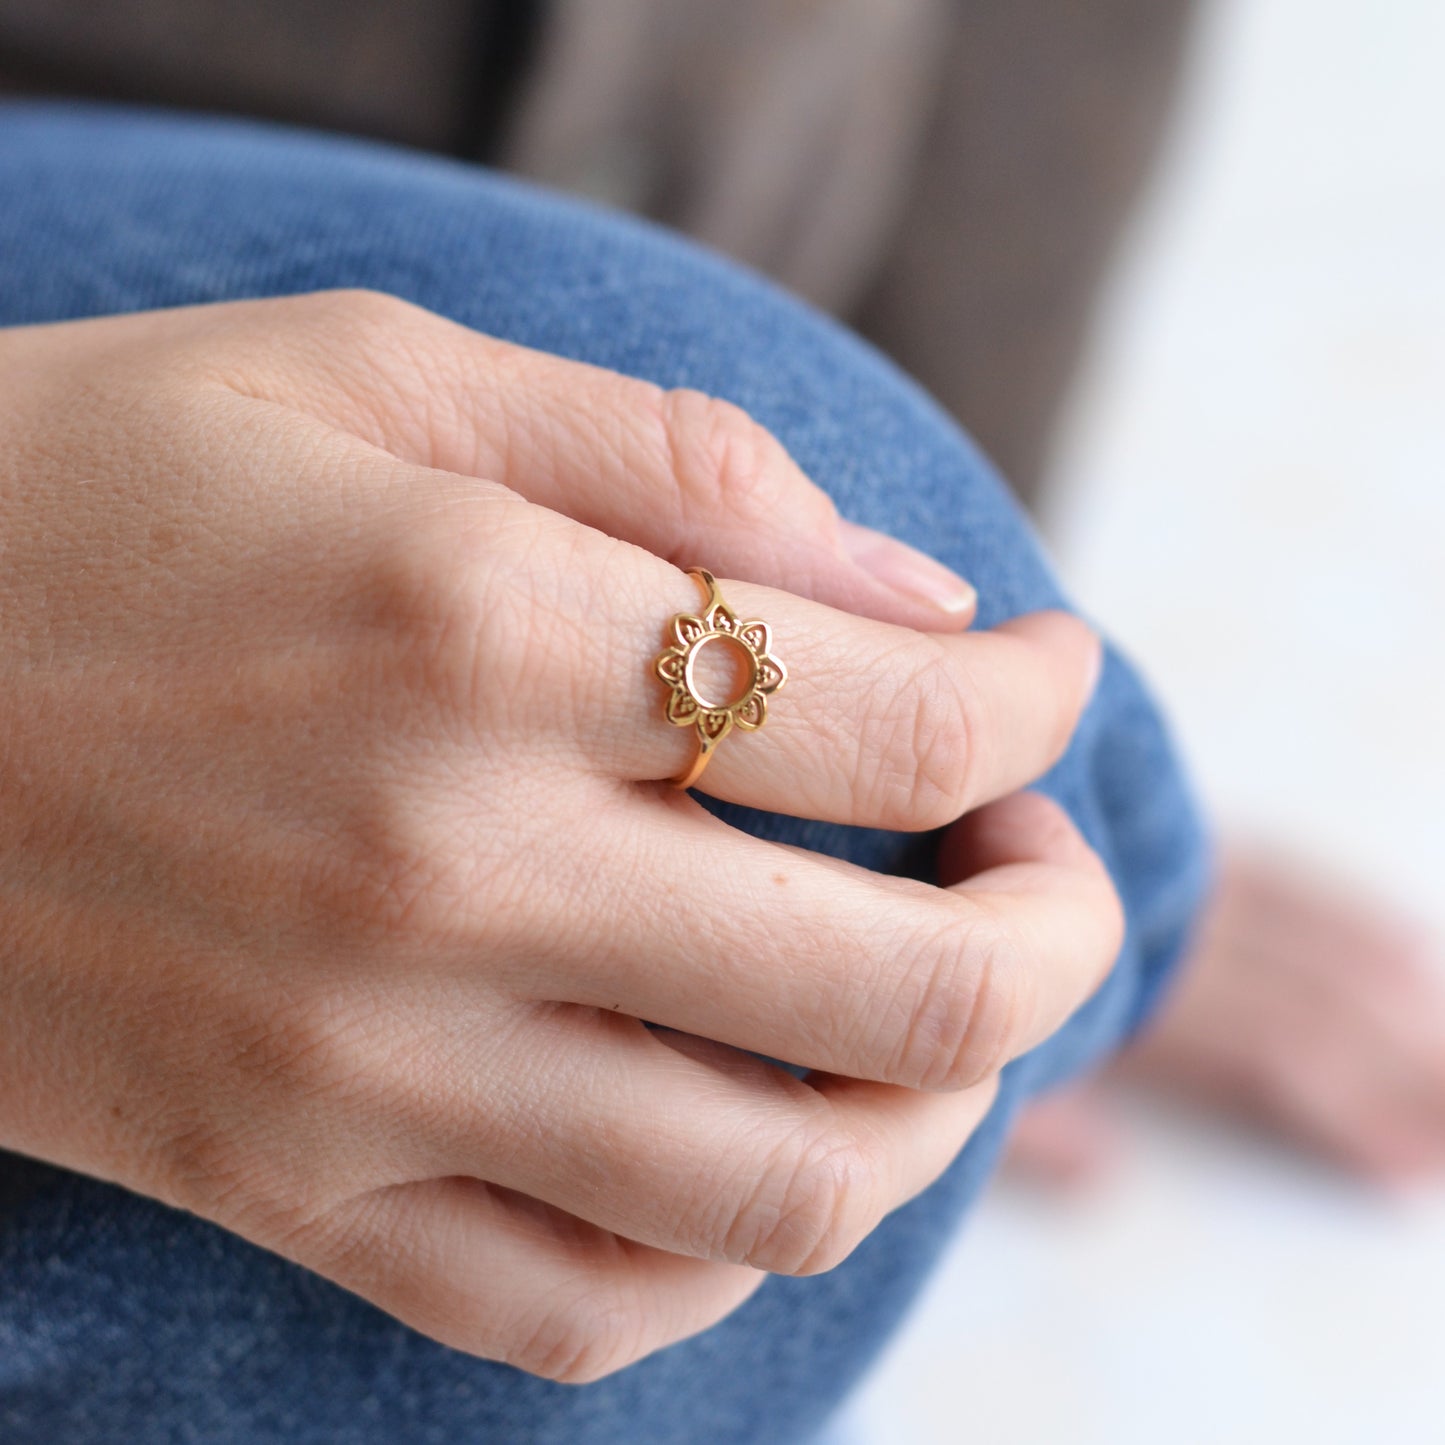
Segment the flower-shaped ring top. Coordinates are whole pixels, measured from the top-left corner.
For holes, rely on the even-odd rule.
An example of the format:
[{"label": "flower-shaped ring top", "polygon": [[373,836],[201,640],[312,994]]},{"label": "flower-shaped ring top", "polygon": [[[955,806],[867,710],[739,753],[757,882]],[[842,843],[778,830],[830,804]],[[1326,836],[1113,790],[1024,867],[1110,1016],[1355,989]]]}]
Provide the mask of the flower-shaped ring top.
[{"label": "flower-shaped ring top", "polygon": [[[788,676],[783,662],[769,654],[770,632],[767,624],[759,620],[743,621],[725,604],[714,575],[700,567],[687,568],[704,593],[702,615],[675,613],[668,627],[671,644],[654,660],[655,673],[671,688],[666,706],[666,719],[677,726],[696,728],[698,749],[690,768],[672,781],[678,788],[692,787],[718,745],[734,727],[755,731],[766,721],[768,696],[782,687]],[[746,663],[746,683],[730,702],[706,698],[699,690],[696,678],[698,657],[706,647],[719,643],[736,651]]]}]

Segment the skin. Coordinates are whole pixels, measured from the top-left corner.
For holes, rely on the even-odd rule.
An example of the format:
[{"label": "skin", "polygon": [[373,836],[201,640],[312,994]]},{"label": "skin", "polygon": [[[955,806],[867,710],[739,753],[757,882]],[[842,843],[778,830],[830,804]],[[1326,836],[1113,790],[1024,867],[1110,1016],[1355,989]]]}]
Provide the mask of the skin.
[{"label": "skin", "polygon": [[[0,1145],[122,1184],[195,1213],[337,1281],[444,1343],[564,1382],[593,1380],[725,1316],[771,1272],[824,1271],[945,1168],[986,1112],[1002,1064],[1047,1036],[1098,984],[1121,944],[1121,909],[1101,865],[1057,807],[1022,790],[1061,754],[1094,683],[1099,644],[1077,619],[1045,613],[971,633],[968,586],[904,548],[845,524],[772,438],[734,408],[489,340],[384,296],[333,293],[0,332],[0,616],[0,895]],[[652,665],[669,615],[698,605],[686,562],[710,565],[740,615],[766,619],[791,676],[762,731],[726,741],[702,780],[715,796],[812,817],[905,830],[951,825],[951,887],[929,887],[740,834],[667,785],[693,745],[664,719]],[[814,1071],[802,1081],[739,1050],[789,1059]]]},{"label": "skin", "polygon": [[[1358,887],[1255,844],[1229,847],[1187,965],[1154,1023],[1105,1073],[1110,1081],[1170,1094],[1230,1117],[1361,1180],[1393,1191],[1414,1188],[1445,1175],[1445,995],[1431,937]],[[1011,1158],[1017,1168],[1052,1184],[1087,1183],[1106,1171],[1122,1150],[1106,1089],[1089,1084],[1044,1100],[1024,1115],[1012,1141]]]}]

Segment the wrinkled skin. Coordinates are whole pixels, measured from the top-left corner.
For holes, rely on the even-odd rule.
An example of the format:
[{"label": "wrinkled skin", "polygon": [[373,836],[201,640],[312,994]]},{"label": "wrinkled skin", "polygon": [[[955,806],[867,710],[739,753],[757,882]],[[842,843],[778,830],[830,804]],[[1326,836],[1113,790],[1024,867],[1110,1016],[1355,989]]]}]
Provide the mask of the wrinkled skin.
[{"label": "wrinkled skin", "polygon": [[[1022,790],[1061,754],[1094,682],[1099,644],[1080,621],[1050,612],[971,632],[971,589],[909,549],[846,524],[771,438],[733,407],[502,344],[380,295],[335,293],[0,332],[0,412],[0,895],[0,1144],[182,1206],[331,1278],[447,1344],[563,1381],[592,1380],[718,1320],[772,1272],[826,1270],[948,1165],[988,1107],[1001,1065],[1044,1038],[1093,990],[1120,946],[1121,910],[1101,865],[1056,805]],[[948,888],[890,877],[737,832],[667,783],[692,756],[651,667],[672,613],[697,609],[691,561],[706,562],[740,615],[765,619],[790,675],[763,730],[727,739],[702,779],[713,796],[804,816],[896,829],[953,828]],[[804,1066],[803,1080],[740,1049]]]}]

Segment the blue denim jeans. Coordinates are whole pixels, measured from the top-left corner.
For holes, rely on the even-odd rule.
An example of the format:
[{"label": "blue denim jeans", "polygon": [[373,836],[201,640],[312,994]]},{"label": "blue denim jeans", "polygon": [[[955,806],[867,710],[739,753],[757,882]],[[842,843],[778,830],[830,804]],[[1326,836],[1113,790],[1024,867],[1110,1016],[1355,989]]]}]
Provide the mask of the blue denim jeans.
[{"label": "blue denim jeans", "polygon": [[[1157,711],[1128,665],[1111,649],[1098,691],[1067,755],[1042,786],[1064,803],[1110,866],[1127,908],[1127,941],[1109,980],[1055,1037],[1010,1067],[989,1119],[937,1184],[887,1218],[844,1264],[821,1277],[775,1278],[720,1325],[591,1386],[565,1387],[439,1346],[328,1282],[195,1218],[106,1184],[0,1153],[0,1439],[11,1445],[446,1442],[570,1445],[797,1442],[812,1439],[894,1330],[989,1174],[1011,1117],[1026,1097],[1098,1059],[1138,1024],[1177,960],[1203,887],[1207,856],[1197,818]],[[983,625],[1063,599],[1028,525],[981,455],[926,396],[858,339],[758,278],[654,228],[470,168],[395,150],[268,127],[84,108],[0,106],[0,323],[15,324],[343,285],[383,288],[492,334],[671,385],[688,385],[734,400],[772,429],[847,515],[924,547],[975,581]],[[718,805],[737,826],[884,869],[929,878],[936,839],[814,823]]]}]

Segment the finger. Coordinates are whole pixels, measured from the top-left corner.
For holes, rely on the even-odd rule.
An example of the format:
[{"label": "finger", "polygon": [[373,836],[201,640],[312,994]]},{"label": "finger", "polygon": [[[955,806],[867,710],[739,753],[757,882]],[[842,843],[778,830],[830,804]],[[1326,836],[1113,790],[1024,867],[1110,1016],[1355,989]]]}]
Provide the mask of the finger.
[{"label": "finger", "polygon": [[587,906],[550,925],[544,948],[511,986],[537,1000],[559,1000],[611,1009],[814,1069],[919,1088],[950,1090],[977,1083],[1053,1032],[1097,985],[1117,954],[1123,928],[1119,904],[1103,867],[1056,804],[1024,794],[985,809],[962,826],[979,831],[983,872],[948,891],[769,843],[731,828],[675,793],[677,805],[636,830],[633,845],[599,857],[584,838],[570,838],[566,846],[590,858]]},{"label": "finger", "polygon": [[[505,491],[470,498],[448,493],[441,473],[421,473],[388,458],[382,477],[366,483],[373,506],[343,541],[355,570],[355,590],[317,604],[364,610],[408,647],[413,659],[435,657],[425,676],[466,682],[472,709],[525,717],[528,735],[550,740],[564,760],[636,779],[679,776],[696,753],[696,729],[671,725],[665,716],[669,689],[655,671],[671,615],[700,610],[696,584],[672,565]],[[1064,747],[1091,684],[1098,644],[1082,623],[1059,614],[1007,624],[974,649],[959,651],[957,637],[923,634],[804,601],[792,594],[727,583],[729,604],[766,618],[789,673],[786,694],[756,694],[774,713],[765,728],[749,734],[745,718],[709,765],[702,784],[716,795],[778,811],[882,827],[925,828],[947,821],[971,805],[1023,785],[1045,770]],[[287,565],[306,568],[314,543],[308,531]],[[411,490],[418,502],[398,516],[397,490]],[[761,777],[744,766],[748,759],[773,763]],[[288,625],[313,629],[317,619],[306,614]],[[717,659],[719,646],[708,644],[702,660]]]},{"label": "finger", "polygon": [[1096,1086],[1085,1086],[1045,1096],[1029,1105],[1016,1120],[1009,1139],[1006,1162],[1011,1171],[1055,1189],[1074,1190],[1093,1184],[1117,1164],[1121,1149],[1119,1131],[1109,1117],[1106,1103]]},{"label": "finger", "polygon": [[721,720],[724,732],[696,786],[721,799],[810,818],[902,830],[933,828],[1034,781],[1062,755],[1092,689],[1099,659],[1099,641],[1080,620],[1058,612],[1033,614],[989,631],[954,636],[922,634],[842,613],[790,594],[730,580],[719,587],[738,625],[757,619],[764,625],[744,633],[760,654],[782,664],[786,680],[771,691],[766,661],[754,687],[747,657],[736,642],[715,640],[730,624],[726,614],[707,613],[696,581],[653,559],[634,553],[596,565],[599,574],[618,580],[602,599],[581,583],[574,601],[565,582],[551,593],[551,606],[573,610],[579,635],[587,631],[587,603],[604,610],[592,629],[606,645],[577,649],[569,660],[568,706],[541,724],[564,732],[596,769],[635,781],[683,775],[697,752],[699,731],[689,691],[734,708],[704,715],[709,729]]},{"label": "finger", "polygon": [[384,294],[333,292],[278,301],[241,303],[236,313],[255,320],[233,344],[250,360],[244,383],[249,394],[307,411],[409,462],[505,484],[533,501],[683,565],[700,559],[720,575],[736,575],[810,595],[834,607],[938,632],[967,626],[977,602],[972,587],[940,563],[881,533],[841,523],[830,497],[805,476],[777,439],[736,406],[691,390],[665,390],[653,384],[488,337]]},{"label": "finger", "polygon": [[446,1178],[386,1190],[360,1201],[344,1225],[331,1223],[339,1239],[310,1264],[437,1341],[565,1384],[597,1380],[657,1350],[712,1326],[753,1294],[765,1276],[753,1269],[670,1254],[616,1236],[548,1205],[472,1179]]},{"label": "finger", "polygon": [[1292,1074],[1273,1083],[1268,1094],[1271,1117],[1263,1120],[1246,1107],[1240,1111],[1251,1123],[1273,1123],[1292,1140],[1355,1175],[1384,1186],[1402,1184],[1440,1170],[1445,1161],[1445,1148],[1438,1127],[1415,1113],[1408,1097],[1397,1092],[1391,1081],[1349,1068],[1342,1070],[1319,1070],[1310,1075]]},{"label": "finger", "polygon": [[1321,1029],[1314,1057],[1329,1060],[1328,1067],[1305,1070],[1301,1059],[1291,1060],[1291,1070],[1300,1076],[1288,1087],[1286,1097],[1294,1100],[1305,1125],[1304,1131],[1325,1153],[1351,1171],[1382,1183],[1405,1183],[1445,1169],[1445,1073],[1442,1069],[1438,1029],[1432,1038],[1402,1019],[1372,1021],[1362,1015],[1332,1017]]},{"label": "finger", "polygon": [[1230,947],[1246,946],[1270,962],[1275,971],[1288,964],[1312,973],[1338,973],[1359,995],[1380,990],[1416,995],[1423,971],[1430,977],[1429,941],[1415,920],[1369,893],[1356,879],[1329,876],[1317,867],[1260,845],[1242,846],[1235,842],[1223,853],[1215,912],[1229,927],[1226,941]]},{"label": "finger", "polygon": [[[549,1009],[516,1035],[514,1068],[527,1087],[462,1101],[451,1134],[437,1141],[436,1167],[452,1173],[477,1173],[632,1240],[674,1252],[792,1274],[810,1274],[836,1265],[893,1209],[919,1193],[947,1167],[982,1119],[995,1095],[996,1079],[956,1093],[934,1094],[830,1075],[801,1080],[775,1065],[705,1039],[650,1030],[636,1020],[601,1010]],[[506,1140],[527,1139],[526,1150],[501,1145]]]}]

